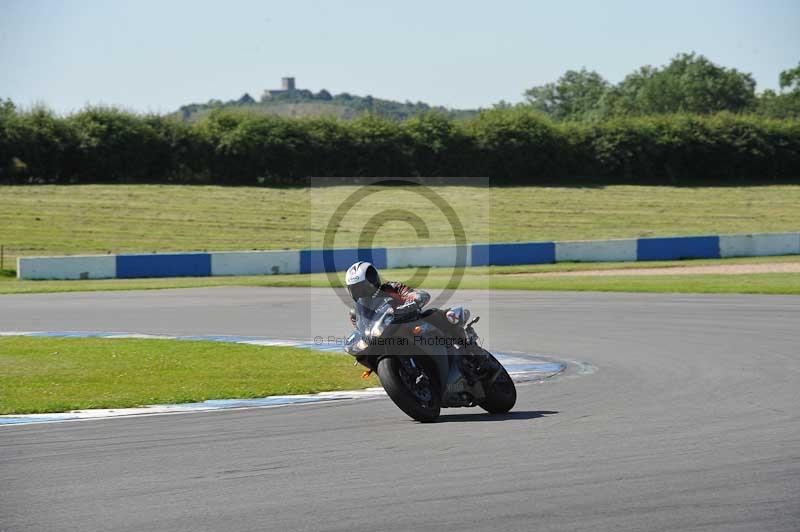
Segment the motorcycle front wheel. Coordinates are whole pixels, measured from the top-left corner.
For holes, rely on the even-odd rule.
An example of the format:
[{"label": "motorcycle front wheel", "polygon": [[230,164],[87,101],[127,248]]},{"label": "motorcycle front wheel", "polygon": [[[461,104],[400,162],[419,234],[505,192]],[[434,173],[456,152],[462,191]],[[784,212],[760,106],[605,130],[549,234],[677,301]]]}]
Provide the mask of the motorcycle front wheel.
[{"label": "motorcycle front wheel", "polygon": [[421,364],[417,364],[412,357],[398,356],[388,356],[380,360],[377,369],[378,376],[383,387],[394,403],[405,413],[412,418],[423,423],[435,421],[440,415],[440,403],[438,389],[430,375]]},{"label": "motorcycle front wheel", "polygon": [[485,388],[485,397],[477,403],[483,409],[492,414],[499,414],[506,413],[512,409],[516,402],[516,389],[513,381],[505,369],[494,356],[487,352],[486,353],[498,367],[498,373],[491,384]]}]

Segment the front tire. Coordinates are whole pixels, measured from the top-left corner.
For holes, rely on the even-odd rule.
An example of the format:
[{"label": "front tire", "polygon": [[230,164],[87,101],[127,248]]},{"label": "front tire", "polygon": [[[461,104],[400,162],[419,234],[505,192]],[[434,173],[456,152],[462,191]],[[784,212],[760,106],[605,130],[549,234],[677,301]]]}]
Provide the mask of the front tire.
[{"label": "front tire", "polygon": [[501,414],[509,412],[516,403],[516,389],[513,381],[505,369],[494,356],[485,351],[486,356],[491,357],[492,362],[497,365],[499,373],[494,380],[491,385],[487,386],[485,392],[485,397],[477,404],[482,408],[491,414]]},{"label": "front tire", "polygon": [[[415,368],[410,363],[411,357],[388,356],[380,360],[377,369],[378,376],[383,387],[391,399],[402,411],[415,420],[425,423],[435,421],[440,415],[440,403],[438,389],[428,372],[420,364]],[[422,375],[423,379],[417,384],[417,379]]]}]

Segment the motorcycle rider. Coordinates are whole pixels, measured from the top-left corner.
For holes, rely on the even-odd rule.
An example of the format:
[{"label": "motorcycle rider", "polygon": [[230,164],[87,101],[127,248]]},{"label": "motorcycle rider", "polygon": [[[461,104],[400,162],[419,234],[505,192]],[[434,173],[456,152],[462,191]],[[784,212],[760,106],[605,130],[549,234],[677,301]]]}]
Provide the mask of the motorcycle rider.
[{"label": "motorcycle rider", "polygon": [[[395,317],[402,318],[422,311],[423,307],[429,302],[430,296],[427,292],[413,289],[400,282],[382,282],[377,269],[371,263],[364,261],[355,262],[347,271],[345,278],[347,288],[349,293],[356,305],[362,305],[368,308],[370,301],[377,297],[383,297],[388,296],[392,298]],[[446,318],[446,310],[430,309],[420,316],[447,335],[463,341],[465,334],[462,328],[454,325]],[[356,327],[357,314],[355,308],[351,308],[349,315],[352,326]]]}]

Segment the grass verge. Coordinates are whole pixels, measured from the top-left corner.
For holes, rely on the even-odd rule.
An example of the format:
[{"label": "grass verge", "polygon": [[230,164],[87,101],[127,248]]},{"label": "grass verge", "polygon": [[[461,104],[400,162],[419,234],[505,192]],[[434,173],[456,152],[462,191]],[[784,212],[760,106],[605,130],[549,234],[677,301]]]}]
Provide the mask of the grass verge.
[{"label": "grass verge", "polygon": [[[320,219],[331,214],[356,187],[300,188],[264,188],[174,185],[113,185],[35,186],[0,186],[0,245],[5,245],[5,268],[13,267],[16,256],[136,252],[313,248],[321,230]],[[637,186],[621,185],[597,186],[592,185],[491,188],[452,186],[433,188],[460,214],[468,240],[501,242],[639,237],[643,236],[797,231],[800,227],[800,185],[778,185],[699,187]],[[397,188],[374,195],[343,219],[336,247],[357,246],[362,229],[373,214],[404,205],[418,206],[431,232],[425,243],[452,243],[453,235],[449,225],[425,208],[426,202],[410,192]],[[375,246],[422,245],[406,220],[383,225],[374,235]]]},{"label": "grass verge", "polygon": [[377,385],[374,378],[364,381],[348,357],[295,348],[242,345],[200,341],[2,337],[0,341],[0,414],[60,412],[76,409],[131,407],[152,404],[178,403],[227,398],[252,398],[273,395],[314,393],[323,391],[359,389]]},{"label": "grass verge", "polygon": [[[604,263],[560,263],[556,264],[483,267],[466,268],[457,288],[472,289],[489,289],[577,291],[662,292],[800,294],[800,273],[762,273],[731,275],[699,274],[695,275],[670,275],[668,269],[687,266],[800,262],[799,256],[776,257],[756,257],[725,259]],[[319,274],[306,275],[288,275],[172,278],[154,279],[121,279],[74,281],[21,281],[11,277],[0,277],[0,294],[47,293],[60,292],[138,290],[224,286],[291,287],[326,287],[330,285],[327,276]],[[664,268],[664,275],[588,277],[573,278],[556,276],[543,278],[525,277],[513,275],[524,273],[548,273],[593,270],[622,270],[644,268]],[[447,268],[429,268],[423,281],[411,285],[429,289],[446,288],[450,283],[452,270]],[[382,276],[386,279],[406,281],[412,278],[415,270],[411,269],[382,270]]]},{"label": "grass verge", "polygon": [[505,289],[551,291],[635,292],[666,293],[688,293],[800,295],[800,274],[792,273],[767,273],[761,274],[722,275],[718,274],[678,275],[607,276],[599,277],[560,277],[512,280],[508,279],[500,279],[492,283],[492,288]]}]

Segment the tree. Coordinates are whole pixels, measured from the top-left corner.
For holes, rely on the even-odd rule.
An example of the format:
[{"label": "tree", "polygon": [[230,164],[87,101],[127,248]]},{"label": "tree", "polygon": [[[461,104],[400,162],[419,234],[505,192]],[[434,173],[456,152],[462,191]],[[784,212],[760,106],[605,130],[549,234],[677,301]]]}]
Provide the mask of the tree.
[{"label": "tree", "polygon": [[327,89],[321,89],[315,96],[316,99],[327,101],[332,100],[332,96],[329,91],[325,90]]},{"label": "tree", "polygon": [[492,109],[499,109],[501,110],[506,109],[510,109],[514,107],[514,105],[507,101],[503,99],[498,102],[492,105]]},{"label": "tree", "polygon": [[235,102],[239,105],[250,105],[255,104],[255,100],[248,94],[250,93],[245,93]]},{"label": "tree", "polygon": [[16,111],[16,106],[10,98],[5,100],[0,97],[0,117],[3,117],[13,115]]},{"label": "tree", "polygon": [[717,65],[701,55],[683,53],[677,56],[662,69],[646,66],[629,75],[608,93],[603,102],[604,114],[623,115],[646,115],[685,112],[699,114],[708,114],[723,111],[740,112],[752,109],[756,103],[755,82],[751,75]]},{"label": "tree", "polygon": [[[644,66],[630,74],[621,82],[612,86],[598,73],[584,68],[579,71],[569,70],[555,82],[531,88],[524,93],[531,106],[559,120],[582,120],[613,116],[636,116],[677,113],[711,114],[722,111],[740,112],[753,110],[756,106],[755,82],[750,74],[717,65],[702,55],[684,53],[676,56],[665,67]],[[800,66],[793,70],[782,73],[782,82],[787,86],[800,85]]]},{"label": "tree", "polygon": [[609,88],[609,84],[599,73],[583,68],[579,71],[569,70],[554,83],[550,83],[532,88],[526,91],[525,95],[528,101],[534,108],[560,120],[581,120],[590,118],[597,113],[599,103]]},{"label": "tree", "polygon": [[779,76],[779,85],[781,90],[780,95],[771,90],[766,90],[758,99],[758,113],[773,118],[800,118],[800,64],[795,68],[782,71]]},{"label": "tree", "polygon": [[800,62],[798,66],[792,69],[782,71],[779,76],[779,83],[781,90],[790,89],[790,93],[795,93],[800,92]]}]

